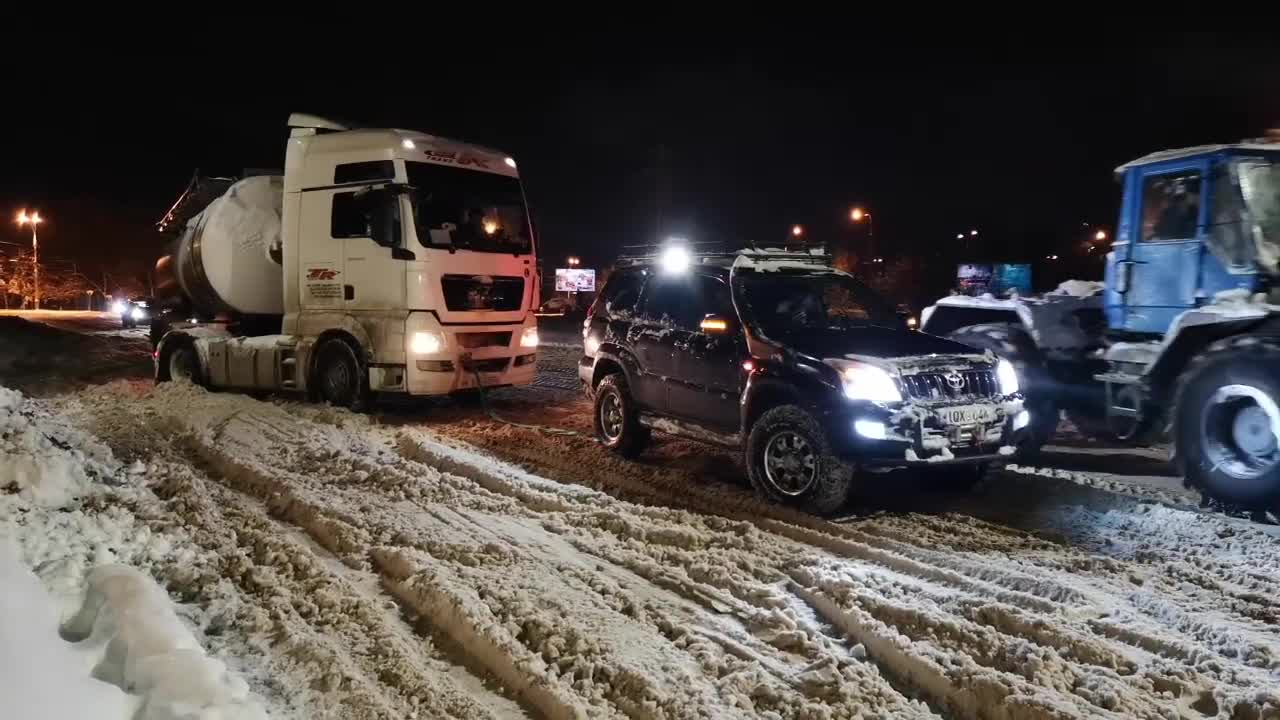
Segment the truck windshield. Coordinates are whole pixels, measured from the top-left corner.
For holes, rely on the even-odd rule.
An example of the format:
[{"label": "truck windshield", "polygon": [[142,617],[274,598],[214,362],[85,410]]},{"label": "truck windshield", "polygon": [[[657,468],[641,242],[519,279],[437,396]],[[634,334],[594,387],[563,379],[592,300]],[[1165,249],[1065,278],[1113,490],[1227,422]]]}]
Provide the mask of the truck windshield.
[{"label": "truck windshield", "polygon": [[520,185],[516,178],[479,171],[430,163],[406,161],[407,178],[410,186],[415,226],[420,243],[427,247],[453,248],[472,251],[526,254],[531,251],[531,237]]},{"label": "truck windshield", "polygon": [[1259,258],[1273,272],[1277,270],[1277,263],[1280,259],[1280,164],[1261,159],[1241,160],[1237,165],[1237,170],[1242,198],[1253,224],[1252,232]]},{"label": "truck windshield", "polygon": [[796,332],[846,329],[850,327],[873,325],[896,327],[897,319],[892,307],[872,290],[848,275],[832,272],[817,273],[805,271],[791,272],[783,270],[775,272],[748,272],[735,275],[740,299],[745,300],[749,317],[768,336],[781,337]]}]

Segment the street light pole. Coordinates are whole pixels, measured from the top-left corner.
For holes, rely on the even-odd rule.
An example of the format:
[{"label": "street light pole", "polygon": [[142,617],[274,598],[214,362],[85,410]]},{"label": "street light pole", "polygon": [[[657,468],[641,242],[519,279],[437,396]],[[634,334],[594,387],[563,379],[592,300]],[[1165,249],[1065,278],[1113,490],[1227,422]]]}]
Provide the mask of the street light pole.
[{"label": "street light pole", "polygon": [[40,294],[38,248],[37,226],[42,220],[38,212],[34,212],[30,215],[24,210],[18,214],[17,222],[20,227],[25,224],[30,224],[32,231],[32,255],[34,295],[34,310],[40,310]]}]

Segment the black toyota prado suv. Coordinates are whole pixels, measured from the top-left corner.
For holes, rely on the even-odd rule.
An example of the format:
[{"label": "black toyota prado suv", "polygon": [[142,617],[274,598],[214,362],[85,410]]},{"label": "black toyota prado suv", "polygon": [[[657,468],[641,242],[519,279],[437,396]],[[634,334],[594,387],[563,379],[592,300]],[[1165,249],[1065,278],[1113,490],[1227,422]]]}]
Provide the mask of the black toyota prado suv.
[{"label": "black toyota prado suv", "polygon": [[677,246],[657,255],[621,259],[589,311],[584,326],[584,353],[578,372],[594,400],[594,426],[601,442],[626,457],[642,451],[654,430],[743,450],[752,486],[769,498],[825,514],[842,506],[860,470],[926,466],[959,482],[976,481],[990,462],[1010,459],[1029,422],[1012,365],[965,345],[910,330],[888,302],[847,273],[832,269],[827,255],[755,250],[705,255]]}]

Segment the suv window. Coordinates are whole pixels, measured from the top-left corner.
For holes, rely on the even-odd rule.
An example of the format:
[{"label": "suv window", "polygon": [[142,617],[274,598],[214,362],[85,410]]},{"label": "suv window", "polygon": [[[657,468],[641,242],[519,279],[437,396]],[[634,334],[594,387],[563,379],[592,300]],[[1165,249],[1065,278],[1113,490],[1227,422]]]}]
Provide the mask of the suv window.
[{"label": "suv window", "polygon": [[651,321],[685,330],[698,331],[702,319],[708,314],[732,315],[733,309],[727,285],[716,278],[703,275],[656,277],[650,281],[644,293],[643,314]]},{"label": "suv window", "polygon": [[612,317],[622,317],[634,311],[643,283],[643,276],[635,272],[616,273],[609,278],[598,299],[598,309],[603,309],[606,314]]},{"label": "suv window", "polygon": [[1155,242],[1192,239],[1196,236],[1201,199],[1201,173],[1197,170],[1190,170],[1145,177],[1143,181],[1142,199],[1143,207],[1141,242]]}]

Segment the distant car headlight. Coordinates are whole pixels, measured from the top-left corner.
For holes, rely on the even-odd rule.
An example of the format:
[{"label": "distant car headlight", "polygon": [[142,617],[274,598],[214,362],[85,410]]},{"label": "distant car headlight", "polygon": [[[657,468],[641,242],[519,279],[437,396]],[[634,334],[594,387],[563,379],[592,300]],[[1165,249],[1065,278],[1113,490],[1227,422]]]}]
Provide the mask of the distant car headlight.
[{"label": "distant car headlight", "polygon": [[410,348],[413,353],[419,355],[424,355],[438,353],[445,347],[445,339],[443,335],[437,332],[426,331],[424,332],[415,332],[411,338]]},{"label": "distant car headlight", "polygon": [[878,402],[898,402],[902,400],[902,396],[890,374],[883,369],[866,363],[844,360],[828,360],[828,364],[837,370],[841,379],[845,396],[850,399]]},{"label": "distant car headlight", "polygon": [[146,318],[146,311],[139,307],[134,307],[130,313],[130,317],[134,320],[142,320]]},{"label": "distant car headlight", "polygon": [[522,332],[520,340],[520,346],[526,348],[536,348],[539,343],[538,331],[536,327],[527,327]]},{"label": "distant car headlight", "polygon": [[111,313],[118,315],[123,315],[126,309],[125,302],[118,300],[112,302],[111,307]]},{"label": "distant car headlight", "polygon": [[1020,388],[1016,371],[1013,365],[1007,360],[1002,359],[998,361],[996,368],[996,374],[1000,389],[1002,393],[1007,395],[1019,392]]}]

